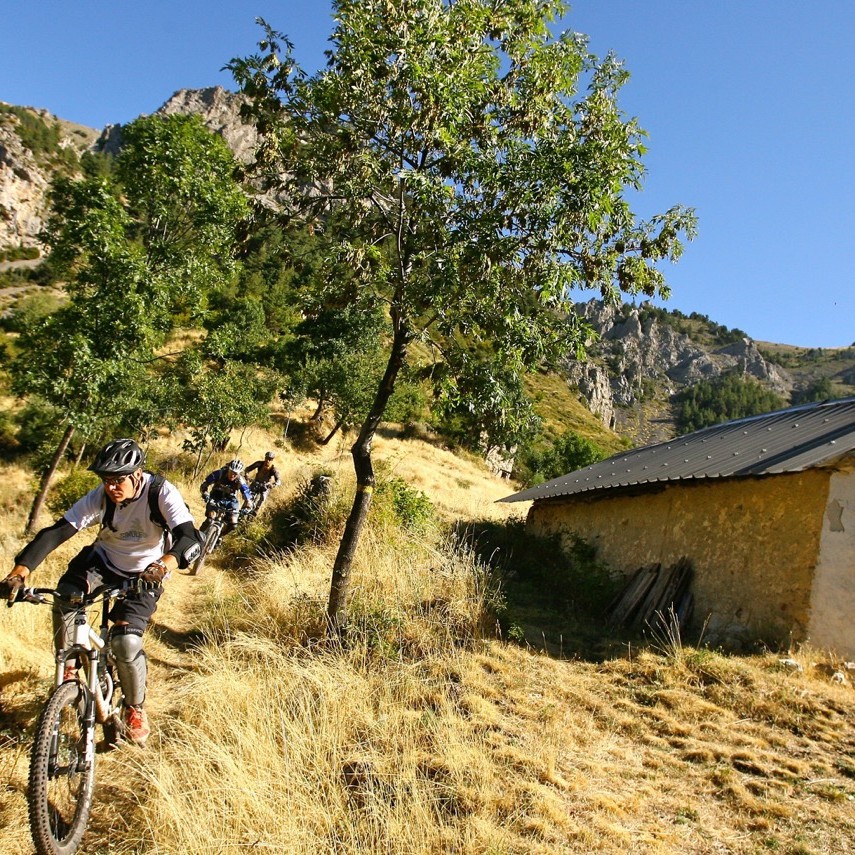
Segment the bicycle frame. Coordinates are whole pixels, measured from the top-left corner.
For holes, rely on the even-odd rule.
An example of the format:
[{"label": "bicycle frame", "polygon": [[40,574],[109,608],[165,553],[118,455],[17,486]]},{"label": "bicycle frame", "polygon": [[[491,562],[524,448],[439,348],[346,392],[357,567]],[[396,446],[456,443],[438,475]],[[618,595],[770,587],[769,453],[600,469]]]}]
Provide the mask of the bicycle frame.
[{"label": "bicycle frame", "polygon": [[257,512],[261,507],[265,501],[270,488],[267,484],[254,479],[249,485],[250,491],[252,495],[252,499],[251,506],[252,512]]},{"label": "bicycle frame", "polygon": [[221,538],[227,515],[232,512],[231,504],[219,499],[212,498],[208,500],[206,507],[205,518],[200,530],[205,536],[205,541],[199,556],[191,566],[190,575],[197,575],[204,564],[207,557],[217,546]]},{"label": "bicycle frame", "polygon": [[[89,691],[89,697],[95,706],[93,720],[105,725],[118,708],[112,704],[116,686],[109,665],[110,656],[107,647],[110,608],[113,600],[126,594],[132,583],[100,586],[90,593],[68,599],[54,589],[44,588],[24,588],[21,597],[23,601],[34,603],[64,603],[74,608],[72,641],[57,651],[55,657],[55,688],[63,684],[66,667],[71,659],[83,664],[87,677],[85,683]],[[98,631],[91,625],[87,609],[100,601],[101,607],[100,625]],[[87,709],[87,720],[93,711]]]}]

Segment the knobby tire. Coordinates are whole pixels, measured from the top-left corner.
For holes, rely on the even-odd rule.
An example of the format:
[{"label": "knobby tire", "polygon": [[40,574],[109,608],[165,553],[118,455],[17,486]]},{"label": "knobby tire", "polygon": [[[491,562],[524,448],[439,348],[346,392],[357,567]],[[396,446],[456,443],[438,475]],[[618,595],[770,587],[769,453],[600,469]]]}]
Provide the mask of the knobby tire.
[{"label": "knobby tire", "polygon": [[214,549],[219,538],[221,527],[216,524],[212,524],[207,528],[205,543],[199,557],[194,563],[191,568],[191,575],[197,575],[199,571],[202,567],[206,558]]},{"label": "knobby tire", "polygon": [[[38,855],[72,855],[77,852],[87,827],[92,801],[95,780],[94,725],[87,730],[84,724],[85,710],[88,704],[88,689],[78,681],[70,681],[60,685],[52,694],[41,714],[36,729],[32,750],[29,777],[28,800],[31,832]],[[88,746],[91,759],[87,767],[82,768]]]}]

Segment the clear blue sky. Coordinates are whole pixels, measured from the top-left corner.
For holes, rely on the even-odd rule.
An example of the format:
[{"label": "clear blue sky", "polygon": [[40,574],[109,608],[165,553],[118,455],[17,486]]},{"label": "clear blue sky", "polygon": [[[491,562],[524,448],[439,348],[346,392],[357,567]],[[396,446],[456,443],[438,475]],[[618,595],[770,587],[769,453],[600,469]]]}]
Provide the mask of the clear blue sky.
[{"label": "clear blue sky", "polygon": [[[855,122],[855,90],[851,58],[855,41],[855,3],[834,0],[576,0],[560,28],[585,32],[595,53],[616,52],[632,74],[620,103],[649,132],[646,188],[635,207],[645,216],[679,203],[696,207],[700,233],[678,264],[665,270],[674,291],[668,307],[704,313],[716,322],[741,329],[757,340],[815,347],[841,347],[855,343],[855,295],[851,259],[855,245],[855,182],[851,165]],[[231,58],[254,52],[260,31],[253,21],[259,15],[292,38],[298,59],[308,71],[321,66],[331,25],[328,0],[153,0],[107,3],[90,0],[0,0],[0,101],[46,108],[63,118],[98,128],[153,112],[178,89],[233,84],[221,67]]]}]

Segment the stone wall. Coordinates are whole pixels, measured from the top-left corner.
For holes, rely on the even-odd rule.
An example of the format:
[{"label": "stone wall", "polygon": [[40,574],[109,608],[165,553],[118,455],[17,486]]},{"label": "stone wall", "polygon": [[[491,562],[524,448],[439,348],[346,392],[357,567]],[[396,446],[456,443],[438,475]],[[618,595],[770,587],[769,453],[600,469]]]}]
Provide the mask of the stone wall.
[{"label": "stone wall", "polygon": [[597,556],[615,571],[628,576],[640,567],[658,562],[667,567],[686,555],[694,566],[695,617],[688,643],[696,643],[705,621],[704,640],[711,643],[783,645],[809,637],[811,593],[831,473],[816,469],[808,472],[751,479],[710,481],[665,485],[658,491],[631,496],[602,494],[596,497],[537,503],[529,511],[528,528],[538,534],[576,533],[597,548]]}]

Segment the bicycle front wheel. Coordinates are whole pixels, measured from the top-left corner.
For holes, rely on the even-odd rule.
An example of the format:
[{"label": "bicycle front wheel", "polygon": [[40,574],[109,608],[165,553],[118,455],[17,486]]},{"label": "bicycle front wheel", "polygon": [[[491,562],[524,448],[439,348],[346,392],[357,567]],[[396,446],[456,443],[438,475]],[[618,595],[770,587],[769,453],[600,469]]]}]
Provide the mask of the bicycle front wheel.
[{"label": "bicycle front wheel", "polygon": [[50,697],[38,721],[31,756],[28,798],[31,833],[38,855],[72,855],[77,852],[86,829],[91,808],[95,777],[94,725],[86,728],[84,719],[88,701],[88,689],[76,680],[61,684]]},{"label": "bicycle front wheel", "polygon": [[214,549],[217,543],[220,532],[220,526],[215,523],[209,526],[206,533],[206,538],[199,557],[191,566],[191,575],[197,575],[199,571],[202,567],[207,557]]}]

